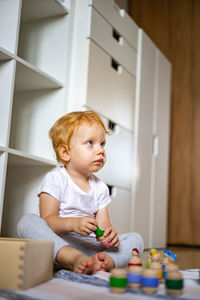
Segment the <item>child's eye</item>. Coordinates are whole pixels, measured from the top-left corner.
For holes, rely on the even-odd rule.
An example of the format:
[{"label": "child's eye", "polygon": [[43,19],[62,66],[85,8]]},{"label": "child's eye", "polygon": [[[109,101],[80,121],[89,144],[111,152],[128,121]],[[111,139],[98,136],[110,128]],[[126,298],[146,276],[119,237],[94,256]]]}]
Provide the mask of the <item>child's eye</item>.
[{"label": "child's eye", "polygon": [[102,148],[103,147],[105,146],[105,142],[103,142],[100,144]]},{"label": "child's eye", "polygon": [[90,140],[88,142],[87,140],[87,145],[91,146],[95,144],[92,142],[94,141]]}]

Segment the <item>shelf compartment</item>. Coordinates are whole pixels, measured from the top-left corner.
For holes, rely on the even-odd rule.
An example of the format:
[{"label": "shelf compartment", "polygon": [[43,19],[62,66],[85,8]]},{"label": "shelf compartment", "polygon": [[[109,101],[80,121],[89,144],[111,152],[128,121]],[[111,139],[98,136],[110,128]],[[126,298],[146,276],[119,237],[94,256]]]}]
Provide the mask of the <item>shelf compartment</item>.
[{"label": "shelf compartment", "polygon": [[[64,82],[67,62],[69,39],[69,15],[60,15],[49,18],[45,18],[26,22],[20,22],[18,53],[16,54],[21,58],[28,62],[32,65],[60,81]],[[30,1],[31,5],[35,7],[39,14],[38,8],[41,6],[36,3],[46,3],[46,8],[48,12],[48,7],[52,7],[47,2],[61,7],[63,6],[56,1],[37,0],[39,1]],[[22,7],[22,20],[23,18],[23,9]],[[30,2],[26,0],[24,3]]]},{"label": "shelf compartment", "polygon": [[38,202],[37,191],[40,183],[45,174],[53,168],[49,166],[18,166],[12,164],[13,157],[9,153],[8,158],[7,178],[5,188],[5,196],[3,208],[2,221],[2,226],[1,235],[8,237],[16,237],[16,230],[17,224],[19,220],[24,214],[29,213],[38,213]]},{"label": "shelf compartment", "polygon": [[2,146],[6,147],[8,144],[10,125],[11,111],[13,95],[14,85],[15,64],[15,60],[7,60],[9,58],[7,54],[1,51],[0,56],[6,58],[6,60],[1,60],[0,61],[0,107],[1,105],[0,114],[0,146]]},{"label": "shelf compartment", "polygon": [[21,18],[22,22],[27,22],[34,21],[40,19],[53,17],[66,14],[69,12],[70,6],[69,2],[65,5],[60,2],[62,1],[50,0],[33,0],[35,1],[29,0],[23,0]]},{"label": "shelf compartment", "polygon": [[24,152],[9,148],[8,151],[9,155],[9,159],[8,164],[12,166],[33,166],[31,167],[38,166],[52,166],[52,167],[57,165],[57,162],[54,160],[49,160],[38,156],[26,154]]},{"label": "shelf compartment", "polygon": [[[6,179],[7,163],[7,158],[8,156],[6,152],[2,152],[2,149],[0,149],[0,220],[1,220],[3,207],[4,195],[5,183]],[[1,230],[1,222],[0,223],[0,232]]]},{"label": "shelf compartment", "polygon": [[1,47],[0,48],[0,61],[4,61],[13,59],[13,54],[12,54],[8,51]]},{"label": "shelf compartment", "polygon": [[0,1],[0,46],[4,48],[14,54],[16,54],[18,38],[19,22],[19,17],[21,5],[21,0],[14,0],[16,1],[11,0],[8,0],[4,1]]},{"label": "shelf compartment", "polygon": [[59,88],[63,86],[61,82],[58,81],[44,72],[43,72],[36,67],[25,61],[23,59],[17,58],[16,74],[15,85],[15,92],[29,91],[34,90],[48,89]]},{"label": "shelf compartment", "polygon": [[39,90],[17,93],[16,91],[14,94],[12,114],[11,127],[10,139],[9,146],[12,149],[21,151],[29,155],[32,155],[51,160],[55,159],[54,154],[52,147],[51,142],[48,136],[48,132],[54,123],[59,117],[63,115],[63,111],[65,111],[65,99],[64,95],[65,91],[64,89],[47,89],[45,90]]}]

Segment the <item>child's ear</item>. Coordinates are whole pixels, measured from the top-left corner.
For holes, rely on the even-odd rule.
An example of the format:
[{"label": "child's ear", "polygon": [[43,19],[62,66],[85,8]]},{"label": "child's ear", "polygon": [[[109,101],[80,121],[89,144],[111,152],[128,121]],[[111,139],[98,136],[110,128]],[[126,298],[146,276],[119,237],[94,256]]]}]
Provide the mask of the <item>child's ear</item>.
[{"label": "child's ear", "polygon": [[58,147],[58,152],[60,156],[63,161],[68,162],[70,159],[70,151],[69,151],[67,146],[63,144],[60,144]]}]

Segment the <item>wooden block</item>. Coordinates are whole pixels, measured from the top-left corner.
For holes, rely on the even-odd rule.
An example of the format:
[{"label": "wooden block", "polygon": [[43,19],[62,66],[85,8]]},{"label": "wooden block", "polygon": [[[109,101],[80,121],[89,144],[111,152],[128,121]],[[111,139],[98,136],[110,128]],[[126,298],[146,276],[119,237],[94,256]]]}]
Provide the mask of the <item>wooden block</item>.
[{"label": "wooden block", "polygon": [[17,290],[26,289],[43,282],[51,279],[53,275],[53,253],[54,245],[53,241],[42,240],[22,239],[4,238],[0,238],[0,288],[5,289],[10,289]]}]

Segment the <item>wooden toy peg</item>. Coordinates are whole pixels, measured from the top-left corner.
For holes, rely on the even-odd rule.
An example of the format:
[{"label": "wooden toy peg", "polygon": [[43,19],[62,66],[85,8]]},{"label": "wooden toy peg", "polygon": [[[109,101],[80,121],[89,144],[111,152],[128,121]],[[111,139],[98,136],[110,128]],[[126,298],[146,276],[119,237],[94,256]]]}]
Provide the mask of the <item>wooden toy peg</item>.
[{"label": "wooden toy peg", "polygon": [[116,268],[112,270],[110,278],[109,277],[109,282],[110,290],[112,293],[116,293],[118,294],[125,293],[127,286],[127,273],[125,269],[120,268]]},{"label": "wooden toy peg", "polygon": [[182,295],[183,291],[184,284],[181,272],[177,271],[172,271],[167,273],[166,282],[165,280],[166,291],[168,295],[173,296],[178,296]]},{"label": "wooden toy peg", "polygon": [[152,294],[156,292],[158,288],[159,282],[157,271],[152,269],[145,269],[142,274],[142,283],[141,281],[142,289],[143,291],[148,294]]},{"label": "wooden toy peg", "polygon": [[140,289],[141,285],[142,278],[142,274],[143,268],[139,266],[130,266],[128,269],[127,280],[128,278],[128,288],[133,289],[131,290],[136,290]]}]

